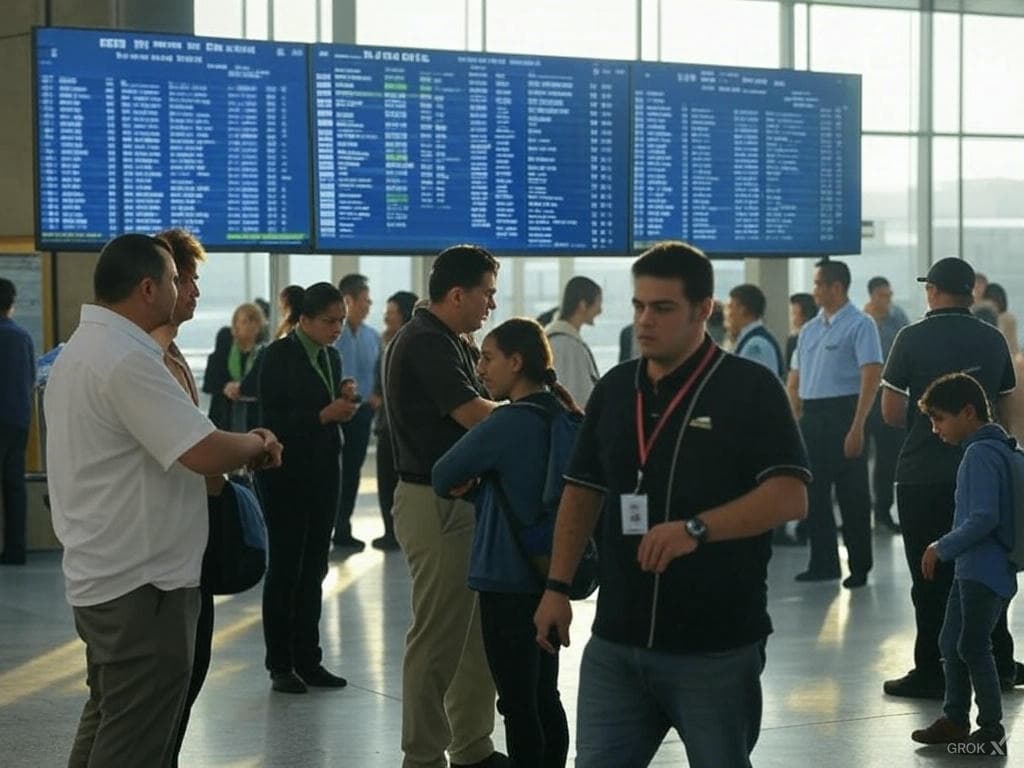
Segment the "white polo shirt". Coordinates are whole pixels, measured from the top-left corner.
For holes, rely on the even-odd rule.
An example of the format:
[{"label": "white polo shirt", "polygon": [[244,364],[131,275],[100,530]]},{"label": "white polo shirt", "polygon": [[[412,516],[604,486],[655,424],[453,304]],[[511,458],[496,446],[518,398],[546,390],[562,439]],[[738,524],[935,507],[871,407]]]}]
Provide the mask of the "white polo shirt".
[{"label": "white polo shirt", "polygon": [[54,529],[65,550],[63,561],[68,601],[74,606],[88,606],[110,601],[148,583],[164,591],[198,585],[208,530],[204,477],[187,470],[177,459],[216,429],[165,368],[162,349],[149,335],[125,317],[96,305],[83,305],[79,327],[62,350],[50,374],[44,398],[47,432],[48,486]]}]

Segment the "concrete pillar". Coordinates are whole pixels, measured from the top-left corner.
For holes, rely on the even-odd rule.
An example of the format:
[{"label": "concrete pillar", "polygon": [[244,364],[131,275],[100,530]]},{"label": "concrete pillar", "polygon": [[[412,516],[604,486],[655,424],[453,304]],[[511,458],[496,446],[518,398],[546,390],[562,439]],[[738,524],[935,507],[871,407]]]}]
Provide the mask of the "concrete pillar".
[{"label": "concrete pillar", "polygon": [[784,259],[745,259],[745,278],[747,282],[758,285],[765,294],[767,299],[766,313],[764,323],[782,345],[789,333],[788,297],[789,293],[789,262]]}]

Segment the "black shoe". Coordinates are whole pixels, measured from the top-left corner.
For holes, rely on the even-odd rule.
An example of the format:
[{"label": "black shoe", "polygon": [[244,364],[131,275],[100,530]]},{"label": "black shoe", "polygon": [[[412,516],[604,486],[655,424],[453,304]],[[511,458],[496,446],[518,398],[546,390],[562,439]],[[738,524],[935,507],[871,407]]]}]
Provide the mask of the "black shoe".
[{"label": "black shoe", "polygon": [[400,545],[395,537],[386,535],[375,539],[371,543],[373,548],[384,551],[394,551],[400,549]]},{"label": "black shoe", "polygon": [[840,573],[821,573],[809,570],[797,574],[794,581],[801,582],[810,582],[833,581],[840,579]]},{"label": "black shoe", "polygon": [[973,732],[963,741],[976,749],[969,752],[969,754],[995,756],[1008,756],[1007,739],[1004,727],[1000,724],[982,726]]},{"label": "black shoe", "polygon": [[880,530],[885,529],[894,534],[900,534],[902,530],[899,524],[894,521],[890,515],[881,515],[875,517],[875,528]]},{"label": "black shoe", "polygon": [[843,588],[853,589],[865,586],[867,582],[867,573],[851,573],[842,583]]},{"label": "black shoe", "polygon": [[366,545],[363,541],[350,536],[346,537],[334,538],[333,543],[335,548],[352,550],[356,552],[364,551]]},{"label": "black shoe", "polygon": [[296,675],[294,671],[271,673],[272,690],[279,692],[293,694],[303,694],[307,693],[307,685]]},{"label": "black shoe", "polygon": [[1020,662],[1014,662],[1014,673],[1013,677],[1009,677],[1001,678],[1000,683],[1001,690],[1004,692],[1012,691],[1017,686],[1024,685],[1024,665]]},{"label": "black shoe", "polygon": [[299,671],[299,675],[306,685],[312,687],[335,688],[342,688],[347,686],[347,680],[328,671],[322,665],[318,665],[317,667],[308,671]]},{"label": "black shoe", "polygon": [[884,692],[888,695],[898,697],[909,698],[943,700],[945,692],[944,680],[940,677],[931,677],[920,674],[917,670],[911,670],[908,674],[900,678],[885,681],[883,685]]},{"label": "black shoe", "polygon": [[451,763],[449,768],[509,768],[513,765],[510,759],[502,753],[496,751],[483,760],[470,764],[465,764]]}]

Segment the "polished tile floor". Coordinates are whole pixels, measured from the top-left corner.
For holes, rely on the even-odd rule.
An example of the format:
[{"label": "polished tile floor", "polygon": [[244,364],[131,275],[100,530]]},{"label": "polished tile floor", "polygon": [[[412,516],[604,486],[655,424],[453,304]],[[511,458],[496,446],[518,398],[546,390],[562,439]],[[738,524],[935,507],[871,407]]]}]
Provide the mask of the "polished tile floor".
[{"label": "polished tile floor", "polygon": [[[349,688],[297,697],[272,694],[262,666],[263,649],[258,590],[219,600],[212,671],[195,709],[181,764],[190,768],[318,768],[322,766],[400,766],[401,659],[409,612],[408,576],[402,555],[369,550],[345,559],[334,559],[326,582],[322,630],[327,666],[349,678]],[[919,748],[908,739],[910,730],[928,724],[940,712],[938,703],[890,699],[881,693],[881,680],[902,674],[910,664],[913,631],[908,576],[900,540],[879,532],[875,537],[876,565],[867,587],[851,593],[834,584],[797,585],[791,578],[805,566],[806,550],[777,550],[770,567],[770,605],[776,629],[768,644],[768,664],[763,678],[765,705],[762,735],[753,756],[754,766],[854,768],[957,765],[967,758],[950,757],[941,747]],[[84,649],[76,636],[64,594],[58,554],[34,554],[25,568],[0,567],[0,768],[47,768],[64,765],[84,695]],[[590,601],[577,605],[572,646],[563,652],[561,687],[571,723],[574,719],[579,660],[595,606]],[[1024,707],[1024,687],[1003,697],[1013,766],[1024,752]],[[363,494],[355,523],[355,534],[367,541],[380,533],[372,495]],[[674,732],[669,734],[653,765],[686,765],[685,755]],[[1011,607],[1011,627],[1024,647],[1024,609]],[[504,743],[500,724],[495,739]]]}]

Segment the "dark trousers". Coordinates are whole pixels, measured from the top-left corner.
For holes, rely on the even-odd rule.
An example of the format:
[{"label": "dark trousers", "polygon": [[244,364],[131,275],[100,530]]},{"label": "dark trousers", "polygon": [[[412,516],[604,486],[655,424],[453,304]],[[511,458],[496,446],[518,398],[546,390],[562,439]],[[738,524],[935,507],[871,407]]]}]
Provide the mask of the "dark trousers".
[{"label": "dark trousers", "polygon": [[341,485],[333,536],[334,542],[342,542],[352,537],[351,520],[357,500],[362,467],[367,453],[374,412],[367,403],[363,403],[350,421],[342,425],[344,440],[341,455]]},{"label": "dark trousers", "polygon": [[[921,561],[926,548],[951,530],[955,507],[955,484],[933,484],[911,485],[900,483],[897,487],[897,499],[906,559],[912,578],[911,596],[915,611],[916,633],[914,653],[914,667],[921,674],[940,681],[943,675],[939,644],[939,640],[954,575],[954,563],[938,562],[932,582],[925,580],[921,570]],[[1013,640],[1008,630],[1006,606],[1004,606],[992,632],[992,647],[1000,677],[1009,680],[1015,675]]]},{"label": "dark trousers", "polygon": [[198,697],[206,678],[211,660],[214,623],[214,602],[212,593],[200,591],[200,610],[197,627],[192,671],[173,754],[173,765],[177,768],[180,753],[190,717],[192,707]]},{"label": "dark trousers", "polygon": [[810,547],[809,570],[819,574],[839,575],[840,569],[836,528],[833,512],[832,490],[835,486],[843,526],[843,538],[848,551],[850,572],[856,574],[868,574],[873,564],[870,519],[870,499],[866,456],[863,452],[859,458],[847,459],[844,455],[844,441],[855,416],[857,397],[844,397],[804,401],[800,427],[804,437],[813,474],[813,481],[809,489],[808,531]]},{"label": "dark trousers", "polygon": [[260,472],[258,478],[268,530],[269,555],[263,595],[263,622],[266,647],[266,667],[273,673],[295,670],[301,672],[315,669],[322,659],[318,626],[321,612],[322,582],[327,573],[331,531],[336,511],[339,477],[337,461],[330,460],[321,462],[317,472],[303,476],[287,475],[281,470]]},{"label": "dark trousers", "polygon": [[24,560],[26,549],[26,530],[27,498],[25,482],[25,452],[27,447],[28,433],[27,429],[7,424],[0,424],[0,485],[2,489],[3,511],[3,561],[20,562]]},{"label": "dark trousers", "polygon": [[191,672],[199,603],[199,589],[189,587],[165,592],[147,584],[116,599],[98,605],[73,608],[76,628],[86,647],[88,699],[84,707],[69,760],[69,768],[106,768],[110,766],[129,768],[166,768],[172,764],[173,750]]},{"label": "dark trousers", "polygon": [[874,505],[874,515],[876,519],[890,518],[895,492],[895,472],[900,452],[905,436],[905,430],[887,425],[881,417],[880,396],[876,400],[869,414],[866,426],[866,435],[874,450],[874,464],[871,477]]},{"label": "dark trousers", "polygon": [[537,644],[533,617],[539,602],[540,595],[488,592],[479,592],[479,602],[484,648],[498,694],[497,709],[504,719],[509,756],[516,768],[565,768],[569,738],[567,720],[558,690],[558,657],[542,650]]},{"label": "dark trousers", "polygon": [[393,448],[389,431],[383,429],[378,435],[376,458],[376,468],[378,501],[384,529],[384,536],[390,539],[395,539],[392,511],[394,496],[398,481],[398,476],[395,464]]}]

